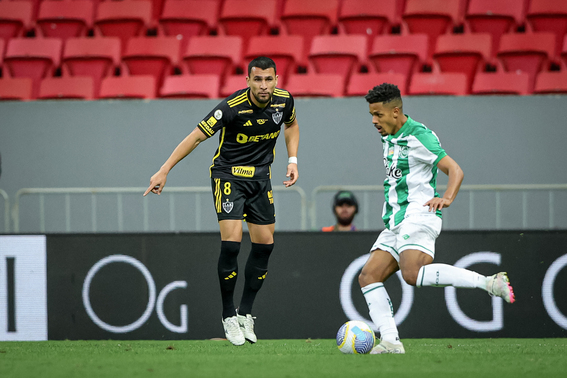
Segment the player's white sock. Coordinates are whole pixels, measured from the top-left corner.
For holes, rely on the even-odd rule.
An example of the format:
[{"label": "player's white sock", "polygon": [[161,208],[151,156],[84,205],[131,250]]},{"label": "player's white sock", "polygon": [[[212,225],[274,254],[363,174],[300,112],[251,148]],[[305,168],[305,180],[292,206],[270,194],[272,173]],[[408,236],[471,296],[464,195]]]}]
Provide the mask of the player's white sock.
[{"label": "player's white sock", "polygon": [[393,306],[386,290],[382,282],[380,282],[367,285],[361,289],[368,305],[370,317],[378,329],[382,340],[396,344],[400,344],[398,330],[394,320]]},{"label": "player's white sock", "polygon": [[450,286],[458,288],[481,288],[486,290],[486,283],[489,278],[473,271],[456,267],[446,264],[429,264],[421,267],[418,273],[416,287],[427,286],[439,287]]}]

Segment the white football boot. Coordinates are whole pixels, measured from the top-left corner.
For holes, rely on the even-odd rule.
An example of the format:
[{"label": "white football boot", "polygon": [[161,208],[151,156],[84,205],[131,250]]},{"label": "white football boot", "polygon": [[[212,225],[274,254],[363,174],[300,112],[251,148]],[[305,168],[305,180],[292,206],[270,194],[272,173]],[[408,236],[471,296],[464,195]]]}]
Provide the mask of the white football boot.
[{"label": "white football boot", "polygon": [[229,317],[223,320],[222,321],[225,333],[227,340],[231,342],[234,345],[239,346],[245,344],[245,338],[238,321],[237,316],[232,316],[234,317]]},{"label": "white football boot", "polygon": [[506,272],[500,272],[490,277],[487,283],[487,290],[489,295],[503,298],[507,303],[515,303],[515,297],[513,289],[510,284],[509,279]]},{"label": "white football boot", "polygon": [[380,341],[380,343],[373,348],[370,352],[370,354],[405,354],[405,350],[402,343],[396,344],[391,343],[387,341]]},{"label": "white football boot", "polygon": [[251,343],[257,343],[257,338],[254,332],[254,321],[255,317],[252,317],[250,313],[245,315],[237,315],[239,325],[240,325],[243,334],[246,340],[247,340]]}]

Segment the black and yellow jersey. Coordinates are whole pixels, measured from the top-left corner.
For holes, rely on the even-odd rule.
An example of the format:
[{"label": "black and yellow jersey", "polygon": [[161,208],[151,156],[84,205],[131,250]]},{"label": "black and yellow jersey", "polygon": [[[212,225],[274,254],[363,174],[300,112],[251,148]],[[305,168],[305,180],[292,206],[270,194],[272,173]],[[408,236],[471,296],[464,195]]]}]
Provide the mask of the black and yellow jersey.
[{"label": "black and yellow jersey", "polygon": [[212,178],[226,178],[246,180],[266,180],[270,178],[270,166],[274,160],[276,140],[280,133],[282,124],[291,124],[296,117],[293,97],[287,91],[276,88],[271,101],[265,108],[259,108],[250,99],[250,89],[246,88],[233,93],[212,110],[198,125],[199,129],[209,138],[219,131],[219,146],[213,158],[213,163],[210,170]]}]

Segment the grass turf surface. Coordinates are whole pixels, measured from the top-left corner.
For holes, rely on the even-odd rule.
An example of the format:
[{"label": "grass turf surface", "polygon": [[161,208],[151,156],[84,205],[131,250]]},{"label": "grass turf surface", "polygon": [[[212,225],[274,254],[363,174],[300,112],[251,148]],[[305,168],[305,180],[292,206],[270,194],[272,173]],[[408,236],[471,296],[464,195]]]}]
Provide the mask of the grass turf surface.
[{"label": "grass turf surface", "polygon": [[374,377],[385,376],[414,378],[456,376],[460,378],[486,376],[499,377],[567,377],[567,339],[403,339],[406,350],[406,355],[344,355],[336,347],[335,340],[325,339],[310,340],[260,340],[257,344],[234,347],[226,341],[141,341],[135,340],[16,342],[0,342],[0,377],[40,377],[44,378],[75,377],[192,377]]}]

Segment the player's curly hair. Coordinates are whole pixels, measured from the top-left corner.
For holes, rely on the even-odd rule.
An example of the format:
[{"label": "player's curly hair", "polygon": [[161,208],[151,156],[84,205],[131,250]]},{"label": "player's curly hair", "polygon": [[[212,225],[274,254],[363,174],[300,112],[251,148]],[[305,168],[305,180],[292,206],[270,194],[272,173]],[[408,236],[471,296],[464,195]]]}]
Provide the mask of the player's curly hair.
[{"label": "player's curly hair", "polygon": [[252,68],[252,67],[256,67],[265,70],[270,68],[274,68],[274,73],[276,73],[276,65],[274,61],[270,58],[262,56],[261,56],[254,59],[249,63],[248,68],[248,76],[250,76]]},{"label": "player's curly hair", "polygon": [[383,103],[389,103],[395,100],[399,100],[401,103],[401,94],[399,88],[395,85],[387,83],[382,83],[368,91],[368,93],[365,98],[369,104],[382,102]]}]

